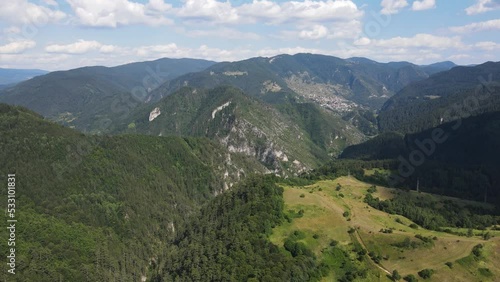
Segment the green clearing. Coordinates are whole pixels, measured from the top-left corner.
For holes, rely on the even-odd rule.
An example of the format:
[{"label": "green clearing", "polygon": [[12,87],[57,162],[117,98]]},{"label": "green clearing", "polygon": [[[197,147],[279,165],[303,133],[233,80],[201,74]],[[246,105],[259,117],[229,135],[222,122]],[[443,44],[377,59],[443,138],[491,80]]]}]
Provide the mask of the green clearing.
[{"label": "green clearing", "polygon": [[[270,240],[278,246],[282,246],[285,239],[295,231],[302,231],[305,235],[300,241],[316,254],[317,259],[330,266],[331,272],[323,281],[332,281],[343,275],[341,266],[347,262],[342,251],[349,254],[349,262],[358,267],[367,271],[367,277],[362,279],[358,278],[354,281],[390,281],[384,269],[389,271],[398,270],[402,277],[411,274],[422,280],[416,273],[423,269],[433,269],[434,273],[431,278],[424,281],[497,281],[500,276],[500,231],[488,230],[494,237],[485,241],[481,235],[486,231],[473,229],[474,236],[470,237],[453,235],[449,233],[427,230],[419,226],[416,230],[408,226],[414,222],[400,215],[392,215],[370,207],[363,200],[370,185],[350,177],[341,177],[334,180],[323,180],[307,186],[283,186],[284,192],[285,210],[292,216],[302,210],[303,215],[274,228]],[[465,201],[459,199],[414,192],[415,196],[428,201],[450,200],[462,205],[484,205],[480,203]],[[382,187],[378,187],[372,196],[384,199],[389,199],[397,196],[400,190]],[[484,244],[481,257],[471,257],[471,250],[478,244]],[[360,242],[367,253],[360,262],[356,253],[356,247]],[[331,248],[329,244],[333,240],[338,241],[338,248]],[[368,253],[380,260],[378,265],[369,257]],[[357,230],[352,234],[347,233],[350,228]],[[342,214],[346,211],[350,212],[347,218]],[[452,269],[444,263],[452,262]],[[422,239],[414,237],[418,234]]]}]

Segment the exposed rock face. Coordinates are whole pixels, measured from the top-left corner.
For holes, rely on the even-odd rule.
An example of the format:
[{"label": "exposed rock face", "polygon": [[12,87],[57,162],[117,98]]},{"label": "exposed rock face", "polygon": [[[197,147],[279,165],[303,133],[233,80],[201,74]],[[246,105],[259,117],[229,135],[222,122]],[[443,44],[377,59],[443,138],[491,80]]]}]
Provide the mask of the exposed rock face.
[{"label": "exposed rock face", "polygon": [[261,89],[261,93],[264,94],[268,92],[278,92],[282,89],[277,83],[270,80],[268,80],[263,83],[263,88]]},{"label": "exposed rock face", "polygon": [[212,112],[212,119],[214,119],[216,114],[220,111],[223,110],[223,109],[231,104],[231,101],[229,101],[227,102],[222,105],[218,107],[214,110]]},{"label": "exposed rock face", "polygon": [[160,109],[161,108],[157,107],[151,111],[149,116],[149,120],[150,122],[157,118],[161,113]]}]

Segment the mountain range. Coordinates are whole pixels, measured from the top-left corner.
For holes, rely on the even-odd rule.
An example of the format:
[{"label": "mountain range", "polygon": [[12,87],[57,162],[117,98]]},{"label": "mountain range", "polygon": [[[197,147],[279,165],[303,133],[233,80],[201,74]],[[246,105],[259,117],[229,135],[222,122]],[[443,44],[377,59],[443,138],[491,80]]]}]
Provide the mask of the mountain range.
[{"label": "mountain range", "polygon": [[[392,95],[409,83],[423,79],[440,70],[445,70],[453,66],[451,62],[425,66],[419,66],[406,62],[380,63],[363,58],[342,59],[329,56],[305,54],[275,56],[271,58],[257,58],[236,62],[215,63],[210,61],[186,59],[161,59],[156,61],[135,63],[110,68],[102,67],[87,67],[67,71],[53,72],[0,91],[0,102],[25,106],[58,123],[89,133],[137,133],[159,135],[204,136],[216,140],[234,152],[244,152],[258,160],[271,171],[281,174],[294,174],[309,170],[337,155],[347,146],[359,143],[369,137],[377,134],[376,110]],[[154,121],[147,121],[156,108],[160,116]],[[205,132],[207,121],[211,121],[210,130]],[[216,118],[218,111],[225,115],[222,119]],[[232,86],[233,90],[218,87]]]},{"label": "mountain range", "polygon": [[[297,54],[219,63],[192,59],[163,59],[111,67],[89,67],[48,73],[0,89],[0,182],[7,183],[7,174],[16,174],[16,272],[16,277],[2,271],[0,279],[11,281],[381,281],[428,279],[432,281],[469,280],[496,281],[500,275],[500,188],[499,144],[500,136],[500,63],[490,62],[473,66],[455,66],[451,61],[422,66],[404,62],[379,63],[365,58],[342,59],[325,55]],[[10,254],[6,239],[2,244],[3,256]],[[9,238],[9,230],[1,228],[0,237]],[[8,202],[6,192],[0,200]]]}]

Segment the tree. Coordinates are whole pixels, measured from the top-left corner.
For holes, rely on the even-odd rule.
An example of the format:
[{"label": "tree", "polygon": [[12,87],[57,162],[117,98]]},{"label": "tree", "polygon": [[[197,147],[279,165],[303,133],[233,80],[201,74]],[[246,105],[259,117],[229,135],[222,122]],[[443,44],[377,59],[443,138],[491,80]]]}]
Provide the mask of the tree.
[{"label": "tree", "polygon": [[426,279],[430,278],[433,275],[434,271],[435,270],[429,269],[424,269],[420,271],[419,270],[418,274],[421,278]]},{"label": "tree", "polygon": [[410,275],[405,276],[403,279],[408,282],[416,282],[419,280],[412,274],[408,274]]},{"label": "tree", "polygon": [[401,276],[397,270],[393,270],[392,275],[392,279],[395,281],[397,281],[401,279]]}]

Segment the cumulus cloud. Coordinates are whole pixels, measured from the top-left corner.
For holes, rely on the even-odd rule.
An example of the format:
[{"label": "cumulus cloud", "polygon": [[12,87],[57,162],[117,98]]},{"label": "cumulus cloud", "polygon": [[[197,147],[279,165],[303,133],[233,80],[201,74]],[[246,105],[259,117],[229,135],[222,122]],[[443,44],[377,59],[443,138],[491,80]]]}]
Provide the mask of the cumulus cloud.
[{"label": "cumulus cloud", "polygon": [[287,1],[279,3],[274,1],[264,0],[254,0],[250,3],[234,6],[229,1],[205,0],[184,0],[184,5],[177,10],[176,15],[182,18],[194,21],[203,21],[213,23],[235,23],[239,24],[248,23],[263,22],[267,24],[277,24],[291,22],[322,22],[342,20],[350,20],[354,18],[359,18],[363,15],[363,11],[359,10],[355,3],[349,0],[338,0],[316,1],[312,0],[298,1]]},{"label": "cumulus cloud", "polygon": [[177,16],[193,20],[206,21],[218,23],[228,23],[237,22],[239,18],[237,10],[233,7],[229,1],[225,2],[221,2],[214,0],[185,0],[183,6],[176,12]]},{"label": "cumulus cloud", "polygon": [[173,42],[168,44],[155,45],[141,46],[133,49],[133,53],[143,59],[156,59],[161,57],[178,58],[190,57],[191,58],[200,58],[218,61],[231,61],[244,59],[252,55],[252,54],[249,50],[241,48],[235,48],[231,50],[210,47],[206,45],[201,45],[197,48],[191,48],[179,46]]},{"label": "cumulus cloud", "polygon": [[478,42],[474,44],[474,47],[478,48],[482,50],[491,51],[496,50],[500,50],[500,44],[495,42],[489,41],[485,41],[481,42]]},{"label": "cumulus cloud", "polygon": [[434,8],[436,7],[435,2],[435,0],[423,0],[419,1],[414,1],[412,5],[412,10],[417,11],[425,10]]},{"label": "cumulus cloud", "polygon": [[49,45],[45,47],[45,51],[49,53],[53,53],[76,54],[84,54],[93,51],[98,51],[104,53],[110,53],[116,51],[117,46],[109,45],[103,45],[97,41],[93,41],[79,40],[73,43],[64,45],[56,44]]},{"label": "cumulus cloud", "polygon": [[251,18],[253,20],[264,20],[270,23],[278,23],[295,21],[312,22],[320,22],[340,20],[350,20],[354,18],[359,18],[364,14],[358,8],[354,2],[350,1],[342,1],[338,0],[332,1],[315,1],[307,0],[299,2],[293,1],[278,3],[266,0],[253,0],[252,3],[242,5],[238,9],[241,15]]},{"label": "cumulus cloud", "polygon": [[328,30],[325,26],[321,25],[315,25],[311,28],[313,29],[306,30],[302,30],[299,34],[299,37],[303,39],[311,39],[315,40],[316,39],[320,39],[326,37],[328,34]]},{"label": "cumulus cloud", "polygon": [[462,26],[450,27],[450,31],[457,33],[471,33],[480,31],[495,30],[500,30],[500,19],[494,19],[496,20],[492,20],[486,21],[473,23],[466,25]]},{"label": "cumulus cloud", "polygon": [[371,42],[372,41],[368,38],[366,37],[362,37],[357,39],[353,42],[354,45],[359,46],[365,46],[370,44]]},{"label": "cumulus cloud", "polygon": [[398,13],[399,11],[407,6],[408,6],[408,2],[405,0],[382,0],[381,4],[380,4],[382,7],[381,14],[389,15]]},{"label": "cumulus cloud", "polygon": [[500,8],[500,1],[498,0],[476,0],[475,4],[465,9],[466,14],[469,15],[473,15],[482,13],[495,10]]},{"label": "cumulus cloud", "polygon": [[65,13],[59,10],[53,9],[43,6],[38,5],[31,3],[26,0],[18,0],[16,1],[3,1],[2,6],[0,10],[0,20],[15,24],[31,24],[39,26],[44,25],[48,23],[60,21],[66,17]]},{"label": "cumulus cloud", "polygon": [[432,48],[436,49],[455,48],[463,48],[464,46],[459,36],[452,37],[438,36],[428,34],[417,34],[412,37],[396,37],[388,39],[372,40],[373,45],[380,47],[393,48]]},{"label": "cumulus cloud", "polygon": [[172,8],[171,4],[167,4],[162,0],[151,0],[146,4],[139,3],[126,0],[67,0],[67,1],[81,24],[86,26],[99,27],[114,27],[133,24],[144,24],[154,26],[163,25],[172,23],[172,21],[164,16],[164,13]]},{"label": "cumulus cloud", "polygon": [[24,51],[35,47],[36,46],[36,42],[31,40],[21,40],[19,41],[14,41],[7,44],[3,45],[0,46],[0,54],[16,54],[24,52]]}]

